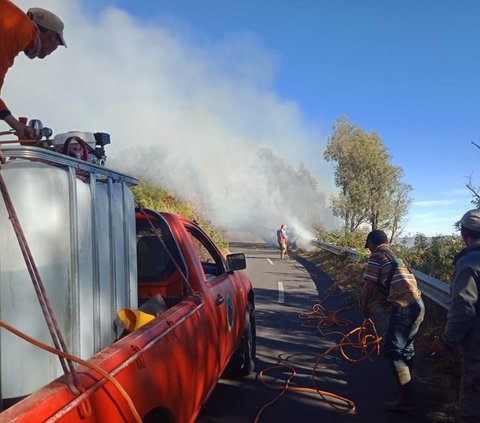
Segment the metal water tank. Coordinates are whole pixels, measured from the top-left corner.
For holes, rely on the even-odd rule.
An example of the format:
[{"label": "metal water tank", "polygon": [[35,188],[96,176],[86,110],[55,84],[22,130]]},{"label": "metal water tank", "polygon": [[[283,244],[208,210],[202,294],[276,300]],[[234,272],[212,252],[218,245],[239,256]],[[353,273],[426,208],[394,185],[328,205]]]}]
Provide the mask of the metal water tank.
[{"label": "metal water tank", "polygon": [[[35,147],[21,147],[28,157],[41,157],[34,160],[17,159],[8,161],[1,170],[30,248],[70,353],[86,359],[113,342],[116,338],[113,324],[116,313],[122,307],[137,307],[136,257],[134,203],[126,178],[116,177],[115,172],[89,164],[52,152],[44,151],[37,153]],[[0,197],[0,318],[34,338],[52,346],[51,338],[4,204]],[[27,395],[61,375],[62,371],[57,357],[34,346],[2,329],[0,333],[0,350],[1,398],[6,399]],[[8,147],[3,151],[8,155]]]}]

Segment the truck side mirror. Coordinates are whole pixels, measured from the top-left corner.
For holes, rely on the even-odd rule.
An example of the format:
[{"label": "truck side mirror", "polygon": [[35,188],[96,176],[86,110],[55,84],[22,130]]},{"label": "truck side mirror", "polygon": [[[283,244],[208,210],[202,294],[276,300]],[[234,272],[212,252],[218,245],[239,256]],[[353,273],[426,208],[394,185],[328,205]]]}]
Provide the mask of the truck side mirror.
[{"label": "truck side mirror", "polygon": [[246,261],[245,254],[243,253],[237,253],[233,254],[229,254],[226,256],[228,269],[230,271],[241,270],[246,268]]}]

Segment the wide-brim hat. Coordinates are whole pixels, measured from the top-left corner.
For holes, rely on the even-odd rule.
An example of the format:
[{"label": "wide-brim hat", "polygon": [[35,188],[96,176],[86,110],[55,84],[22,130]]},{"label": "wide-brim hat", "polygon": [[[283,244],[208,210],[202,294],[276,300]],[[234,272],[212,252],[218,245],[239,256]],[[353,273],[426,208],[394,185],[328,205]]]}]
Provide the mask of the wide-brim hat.
[{"label": "wide-brim hat", "polygon": [[67,47],[65,40],[63,35],[64,25],[63,21],[55,14],[45,9],[37,7],[34,7],[29,9],[27,13],[30,17],[37,25],[53,31],[57,33],[60,40],[59,44]]}]

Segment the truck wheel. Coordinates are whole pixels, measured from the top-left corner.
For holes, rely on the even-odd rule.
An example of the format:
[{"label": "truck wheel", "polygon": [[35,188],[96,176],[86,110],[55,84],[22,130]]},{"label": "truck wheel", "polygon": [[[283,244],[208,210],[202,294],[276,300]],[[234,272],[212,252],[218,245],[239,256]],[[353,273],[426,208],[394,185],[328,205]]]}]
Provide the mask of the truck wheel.
[{"label": "truck wheel", "polygon": [[240,378],[248,375],[254,370],[254,362],[256,354],[256,330],[255,323],[254,306],[250,303],[248,303],[245,320],[245,326],[239,349],[233,354],[225,371],[225,376],[228,378]]}]

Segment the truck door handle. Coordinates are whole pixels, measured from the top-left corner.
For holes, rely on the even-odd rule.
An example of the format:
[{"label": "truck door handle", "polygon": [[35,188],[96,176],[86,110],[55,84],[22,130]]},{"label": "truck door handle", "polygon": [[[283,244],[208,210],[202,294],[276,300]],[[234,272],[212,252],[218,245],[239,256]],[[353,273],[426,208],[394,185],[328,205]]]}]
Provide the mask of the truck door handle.
[{"label": "truck door handle", "polygon": [[217,305],[219,305],[223,304],[225,300],[223,296],[220,294],[218,294],[215,301]]}]

